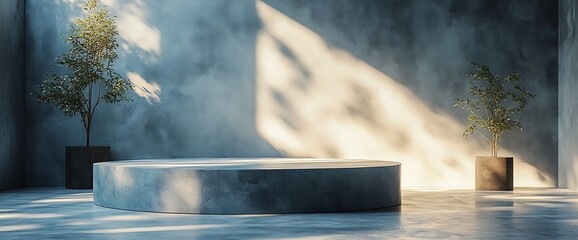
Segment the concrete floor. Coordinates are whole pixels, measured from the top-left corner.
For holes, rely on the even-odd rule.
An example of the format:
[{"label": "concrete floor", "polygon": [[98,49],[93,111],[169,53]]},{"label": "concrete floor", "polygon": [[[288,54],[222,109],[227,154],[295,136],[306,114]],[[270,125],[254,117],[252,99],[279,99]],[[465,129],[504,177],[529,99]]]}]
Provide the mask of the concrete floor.
[{"label": "concrete floor", "polygon": [[561,189],[517,189],[513,192],[477,192],[473,190],[417,188],[403,189],[403,203],[399,208],[382,211],[324,214],[255,215],[200,215],[144,213],[103,208],[92,204],[92,192],[83,190],[69,190],[54,188],[44,189],[23,189],[0,192],[0,239],[147,239],[358,239],[578,239],[578,192]]}]

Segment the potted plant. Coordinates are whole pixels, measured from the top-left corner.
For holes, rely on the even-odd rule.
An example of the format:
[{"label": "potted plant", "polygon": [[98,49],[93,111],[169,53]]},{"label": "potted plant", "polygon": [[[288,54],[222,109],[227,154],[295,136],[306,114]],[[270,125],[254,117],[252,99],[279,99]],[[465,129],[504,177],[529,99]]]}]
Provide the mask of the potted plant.
[{"label": "potted plant", "polygon": [[74,21],[74,25],[66,34],[66,43],[70,44],[70,49],[56,59],[58,64],[66,67],[70,70],[70,74],[60,75],[50,71],[39,86],[40,92],[32,92],[38,102],[52,103],[62,111],[67,117],[80,116],[86,135],[86,146],[66,147],[66,188],[92,188],[92,165],[96,162],[106,161],[110,159],[110,146],[90,146],[91,129],[97,108],[102,102],[115,103],[132,100],[125,95],[132,87],[131,83],[120,76],[113,68],[114,64],[118,57],[116,50],[118,46],[116,39],[118,33],[115,21],[111,17],[105,6],[99,6],[98,0],[88,0],[84,8],[84,17]]},{"label": "potted plant", "polygon": [[[461,107],[469,112],[468,120],[469,124],[464,133],[464,137],[478,132],[483,138],[487,140],[490,146],[491,152],[491,156],[476,156],[475,173],[475,184],[476,190],[513,190],[513,157],[499,157],[497,153],[499,139],[502,134],[515,128],[522,129],[521,122],[512,119],[513,114],[520,112],[525,109],[528,100],[535,96],[524,89],[519,85],[522,81],[520,74],[514,72],[503,78],[492,73],[490,68],[486,65],[481,65],[474,62],[472,65],[475,70],[465,75],[470,81],[469,93],[472,98],[460,99],[456,99],[454,107]],[[480,128],[485,130],[486,135],[480,131]]]}]

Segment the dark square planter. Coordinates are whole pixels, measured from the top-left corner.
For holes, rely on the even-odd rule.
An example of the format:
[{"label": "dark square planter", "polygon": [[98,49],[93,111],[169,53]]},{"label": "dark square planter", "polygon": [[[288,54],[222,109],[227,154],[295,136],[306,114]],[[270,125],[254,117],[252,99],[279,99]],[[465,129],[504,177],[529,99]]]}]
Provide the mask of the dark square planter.
[{"label": "dark square planter", "polygon": [[66,178],[65,187],[69,189],[93,189],[93,163],[102,162],[110,160],[110,146],[92,146],[88,147],[84,146],[80,147],[75,146],[73,147],[66,147],[65,159],[66,169]]},{"label": "dark square planter", "polygon": [[476,156],[475,171],[475,186],[476,190],[501,191],[509,191],[513,190],[513,157],[500,157],[480,156]]}]

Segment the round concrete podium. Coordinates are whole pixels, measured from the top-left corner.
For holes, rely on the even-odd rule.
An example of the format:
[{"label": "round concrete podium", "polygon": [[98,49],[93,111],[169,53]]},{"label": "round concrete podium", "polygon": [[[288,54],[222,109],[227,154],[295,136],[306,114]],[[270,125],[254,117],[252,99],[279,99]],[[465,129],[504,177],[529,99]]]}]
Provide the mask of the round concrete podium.
[{"label": "round concrete podium", "polygon": [[401,204],[400,179],[400,163],[387,161],[368,160],[318,159],[273,158],[259,158],[257,159],[160,159],[117,161],[95,163],[93,167],[94,186],[93,191],[94,203],[100,206],[120,209],[142,211],[176,213],[225,214],[294,213],[307,213],[336,212],[377,209],[395,206]]}]

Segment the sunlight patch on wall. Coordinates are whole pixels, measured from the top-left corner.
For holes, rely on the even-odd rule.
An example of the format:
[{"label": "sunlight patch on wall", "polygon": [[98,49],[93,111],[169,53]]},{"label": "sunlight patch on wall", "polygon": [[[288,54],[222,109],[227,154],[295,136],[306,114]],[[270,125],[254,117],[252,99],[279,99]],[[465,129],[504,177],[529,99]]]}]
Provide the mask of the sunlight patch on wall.
[{"label": "sunlight patch on wall", "polygon": [[139,54],[141,59],[149,63],[154,63],[159,59],[161,52],[161,32],[155,27],[146,23],[147,15],[145,3],[141,0],[123,1],[118,2],[114,0],[102,1],[117,13],[116,20],[119,32],[119,37],[123,40],[119,42],[121,48],[127,52]]},{"label": "sunlight patch on wall", "polygon": [[[256,1],[257,9],[263,24],[256,46],[257,79],[256,83],[257,99],[256,127],[261,135],[280,152],[292,157],[321,157],[381,159],[402,162],[402,186],[474,186],[474,155],[487,155],[488,147],[475,138],[463,139],[462,134],[465,127],[450,116],[432,111],[407,88],[390,77],[343,50],[331,48],[320,36],[261,1]],[[502,149],[501,154],[515,156],[515,186],[552,186],[553,181],[545,178],[536,168],[523,162],[519,156]]]},{"label": "sunlight patch on wall", "polygon": [[[78,0],[63,0],[64,3],[73,7],[78,7],[76,8],[82,9],[86,3],[86,1]],[[102,2],[106,4],[106,1],[104,1]],[[73,21],[72,19],[71,23]]]},{"label": "sunlight patch on wall", "polygon": [[[139,54],[141,59],[149,63],[153,63],[157,61],[161,52],[161,36],[160,31],[156,28],[146,23],[147,16],[145,2],[142,0],[119,1],[115,0],[101,0],[102,4],[106,5],[114,18],[117,24],[120,39],[119,44],[121,49],[129,53],[134,53]],[[77,18],[82,17],[81,11],[84,7],[87,1],[83,0],[63,0],[63,2],[70,6],[79,10],[78,15],[70,16],[69,21],[74,22]]]},{"label": "sunlight patch on wall", "polygon": [[161,90],[160,85],[156,82],[151,82],[147,81],[143,78],[138,73],[132,72],[127,72],[127,76],[133,85],[133,89],[136,94],[141,97],[146,99],[149,104],[152,104],[160,102],[160,94]]}]

